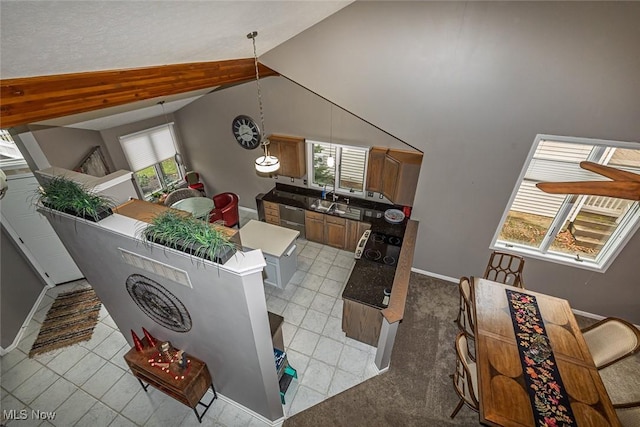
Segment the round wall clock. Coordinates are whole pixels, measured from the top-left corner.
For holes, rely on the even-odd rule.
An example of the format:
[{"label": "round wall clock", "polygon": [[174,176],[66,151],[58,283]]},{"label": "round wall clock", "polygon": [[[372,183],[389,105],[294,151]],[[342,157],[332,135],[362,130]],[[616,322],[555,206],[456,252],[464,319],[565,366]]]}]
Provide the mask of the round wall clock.
[{"label": "round wall clock", "polygon": [[261,135],[260,130],[256,122],[251,117],[244,115],[239,115],[232,121],[232,131],[238,143],[245,149],[255,149],[260,145],[261,139]]},{"label": "round wall clock", "polygon": [[144,313],[157,323],[171,330],[178,332],[186,332],[190,330],[192,326],[190,314],[182,302],[174,295],[161,285],[153,280],[144,276],[137,274],[133,274],[128,277],[126,281],[127,290],[134,301]]}]

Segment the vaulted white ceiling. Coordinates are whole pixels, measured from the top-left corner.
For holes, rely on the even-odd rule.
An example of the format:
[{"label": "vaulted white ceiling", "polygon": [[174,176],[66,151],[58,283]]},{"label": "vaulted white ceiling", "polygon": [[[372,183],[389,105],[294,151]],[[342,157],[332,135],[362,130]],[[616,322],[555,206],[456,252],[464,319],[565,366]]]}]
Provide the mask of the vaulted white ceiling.
[{"label": "vaulted white ceiling", "polygon": [[253,56],[252,42],[245,36],[253,30],[260,32],[256,42],[259,54],[264,53],[348,5],[351,1],[65,1],[3,1],[0,7],[1,28],[0,33],[0,75],[2,79],[90,71],[140,67],[157,65],[245,58]]},{"label": "vaulted white ceiling", "polygon": [[[117,69],[136,68],[149,66],[246,58],[253,56],[253,44],[245,35],[253,31],[259,32],[256,42],[258,56],[263,54],[348,5],[351,1],[91,1],[2,1],[0,5],[0,75],[2,79]],[[99,114],[57,121],[48,121],[43,124],[66,124],[84,122],[79,127],[98,129],[143,119],[150,114],[157,115],[152,101],[137,105],[129,105],[110,114],[119,113],[107,122],[95,119]],[[166,111],[171,112],[183,106],[184,102],[166,102]],[[184,94],[192,101],[200,94]],[[138,115],[124,114],[129,110],[136,110]]]}]

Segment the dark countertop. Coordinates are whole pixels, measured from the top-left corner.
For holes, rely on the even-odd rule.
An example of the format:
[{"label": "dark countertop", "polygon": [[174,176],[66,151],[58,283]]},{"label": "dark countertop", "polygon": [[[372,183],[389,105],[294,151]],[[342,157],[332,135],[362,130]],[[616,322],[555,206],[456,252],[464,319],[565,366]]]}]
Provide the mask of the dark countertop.
[{"label": "dark countertop", "polygon": [[[379,309],[386,308],[382,305],[384,288],[392,289],[396,267],[377,263],[360,258],[356,262],[343,292],[342,297]],[[347,219],[356,219],[371,224],[372,231],[400,237],[403,237],[408,219],[399,224],[390,224],[384,218],[384,211],[391,208],[401,209],[401,207],[354,198],[350,198],[350,206],[361,211],[359,219],[348,215]],[[321,191],[278,183],[275,188],[264,196],[262,200],[314,211],[311,207],[312,203],[321,196]],[[324,213],[328,215],[341,216],[336,214]]]},{"label": "dark countertop", "polygon": [[356,262],[342,294],[342,297],[351,300],[379,309],[383,309],[387,306],[382,305],[385,288],[392,289],[393,284],[396,271],[395,267],[377,263],[367,260],[361,259]]}]

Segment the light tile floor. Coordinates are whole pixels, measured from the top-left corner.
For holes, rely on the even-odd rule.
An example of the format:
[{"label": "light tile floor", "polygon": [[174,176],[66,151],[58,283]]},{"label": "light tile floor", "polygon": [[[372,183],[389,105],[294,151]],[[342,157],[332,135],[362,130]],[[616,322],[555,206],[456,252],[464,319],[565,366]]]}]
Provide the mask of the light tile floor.
[{"label": "light tile floor", "polygon": [[[1,358],[0,385],[1,411],[17,410],[16,415],[26,414],[27,419],[2,421],[11,426],[185,426],[265,426],[263,422],[224,400],[218,399],[208,411],[200,424],[190,409],[152,387],[145,393],[130,372],[122,357],[130,347],[103,306],[92,340],[29,359],[27,355],[50,306],[58,293],[89,285],[86,280],[58,286],[48,291],[18,346]],[[341,329],[342,301],[340,296],[354,262],[352,253],[299,239],[297,243],[298,270],[283,290],[266,285],[265,293],[268,310],[284,316],[283,335],[289,362],[298,371],[298,379],[293,381],[286,395],[285,416],[291,416],[373,376],[378,372],[374,364],[375,348],[346,337]],[[256,216],[251,212],[241,211],[241,225]],[[42,419],[32,418],[32,410],[40,412]],[[53,412],[56,418],[46,419],[47,413]]]}]

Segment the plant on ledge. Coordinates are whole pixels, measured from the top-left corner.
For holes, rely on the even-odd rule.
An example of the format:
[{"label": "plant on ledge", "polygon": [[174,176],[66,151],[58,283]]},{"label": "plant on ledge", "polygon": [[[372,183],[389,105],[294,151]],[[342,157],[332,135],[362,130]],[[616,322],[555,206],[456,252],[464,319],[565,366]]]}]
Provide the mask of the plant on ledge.
[{"label": "plant on ledge", "polygon": [[97,194],[76,182],[64,177],[54,177],[39,187],[36,197],[39,204],[45,208],[66,213],[96,222],[100,221],[113,213],[111,209],[115,204],[111,199],[105,196]]},{"label": "plant on ledge", "polygon": [[197,257],[223,264],[236,252],[237,248],[228,235],[207,222],[169,210],[154,217],[151,223],[143,228],[138,233],[141,240],[153,242],[190,254]]}]

